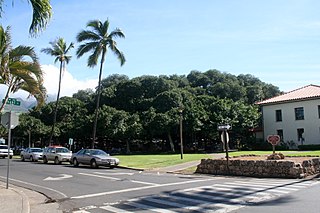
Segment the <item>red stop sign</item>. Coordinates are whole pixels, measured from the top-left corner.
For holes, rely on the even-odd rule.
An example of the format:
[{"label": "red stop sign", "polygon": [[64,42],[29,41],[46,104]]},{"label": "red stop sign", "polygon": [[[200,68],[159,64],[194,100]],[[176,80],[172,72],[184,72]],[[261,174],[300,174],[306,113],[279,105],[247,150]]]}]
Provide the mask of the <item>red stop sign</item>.
[{"label": "red stop sign", "polygon": [[280,136],[278,135],[270,135],[267,137],[267,141],[273,145],[277,145],[280,141]]}]

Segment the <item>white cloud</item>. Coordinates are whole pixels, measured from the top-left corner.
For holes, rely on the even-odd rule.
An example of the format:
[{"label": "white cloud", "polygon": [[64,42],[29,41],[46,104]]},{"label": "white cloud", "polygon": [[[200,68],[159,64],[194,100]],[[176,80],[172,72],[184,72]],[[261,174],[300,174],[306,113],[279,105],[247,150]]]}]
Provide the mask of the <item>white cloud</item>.
[{"label": "white cloud", "polygon": [[[93,89],[96,87],[98,82],[97,79],[81,80],[74,78],[66,69],[63,73],[62,77],[61,88],[60,97],[67,96],[71,96],[79,90],[90,88]],[[44,85],[47,90],[47,94],[54,95],[52,94],[57,94],[58,89],[59,73],[59,68],[56,67],[52,65],[41,65],[42,69],[44,73]]]},{"label": "white cloud", "polygon": [[[81,90],[89,88],[94,89],[97,85],[99,80],[95,79],[83,80],[79,80],[75,78],[66,70],[63,73],[61,85],[60,97],[66,96],[70,96],[70,97],[79,90]],[[59,68],[56,67],[52,65],[42,65],[41,67],[44,73],[44,86],[47,90],[47,94],[51,96],[53,95],[56,96],[58,90],[59,72]],[[28,93],[24,91],[20,90],[16,93],[9,96],[11,97],[19,97],[23,99],[27,99],[28,95]],[[7,88],[5,85],[0,85],[0,98],[2,99],[5,95]],[[35,98],[31,98],[32,101]]]}]

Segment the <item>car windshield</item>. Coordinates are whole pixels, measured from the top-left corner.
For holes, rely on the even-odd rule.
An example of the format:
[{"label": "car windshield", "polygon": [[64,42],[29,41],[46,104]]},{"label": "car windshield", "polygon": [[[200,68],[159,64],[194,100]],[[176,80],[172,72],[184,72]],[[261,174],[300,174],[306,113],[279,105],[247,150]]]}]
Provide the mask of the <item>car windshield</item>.
[{"label": "car windshield", "polygon": [[56,153],[67,153],[70,151],[66,148],[56,148]]},{"label": "car windshield", "polygon": [[0,149],[8,149],[8,146],[2,146],[4,145],[0,146]]},{"label": "car windshield", "polygon": [[92,155],[109,155],[107,153],[101,150],[92,150],[90,151]]},{"label": "car windshield", "polygon": [[31,152],[42,152],[44,151],[40,148],[31,148],[31,150],[30,148]]}]

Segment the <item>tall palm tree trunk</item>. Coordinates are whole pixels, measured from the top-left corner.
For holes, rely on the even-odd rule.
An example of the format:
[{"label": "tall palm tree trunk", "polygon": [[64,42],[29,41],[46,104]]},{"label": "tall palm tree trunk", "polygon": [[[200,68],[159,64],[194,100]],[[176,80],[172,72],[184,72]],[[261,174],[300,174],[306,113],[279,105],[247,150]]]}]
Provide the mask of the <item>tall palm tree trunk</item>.
[{"label": "tall palm tree trunk", "polygon": [[61,60],[60,65],[59,79],[58,90],[57,97],[55,107],[53,119],[53,122],[50,135],[49,142],[49,146],[51,145],[51,141],[53,136],[54,130],[54,129],[56,122],[57,115],[58,105],[60,94],[61,86],[62,72],[63,64],[63,60],[62,62]]},{"label": "tall palm tree trunk", "polygon": [[103,68],[103,64],[105,59],[106,50],[104,49],[103,48],[102,57],[101,55],[100,69],[99,73],[98,88],[96,99],[96,105],[94,121],[93,127],[92,142],[92,146],[91,144],[92,149],[93,149],[95,145],[96,133],[98,117],[98,111],[100,103],[101,89],[101,81]]}]

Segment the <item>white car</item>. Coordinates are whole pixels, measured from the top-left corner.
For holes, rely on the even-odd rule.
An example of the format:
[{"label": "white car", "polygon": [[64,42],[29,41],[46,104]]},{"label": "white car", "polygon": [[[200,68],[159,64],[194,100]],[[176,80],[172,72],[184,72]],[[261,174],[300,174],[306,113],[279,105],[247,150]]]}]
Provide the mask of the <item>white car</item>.
[{"label": "white car", "polygon": [[48,161],[54,161],[55,164],[60,164],[63,162],[71,162],[72,151],[70,151],[67,148],[58,146],[52,146],[44,149],[43,154],[43,163],[48,163]]},{"label": "white car", "polygon": [[42,159],[43,149],[39,148],[27,148],[21,152],[20,155],[22,161],[25,161],[25,159],[28,159],[33,162],[33,161],[37,161],[41,159]]},{"label": "white car", "polygon": [[[0,145],[0,157],[4,158],[8,156],[8,146],[6,145]],[[13,152],[10,148],[10,159],[11,159],[13,155]]]}]

